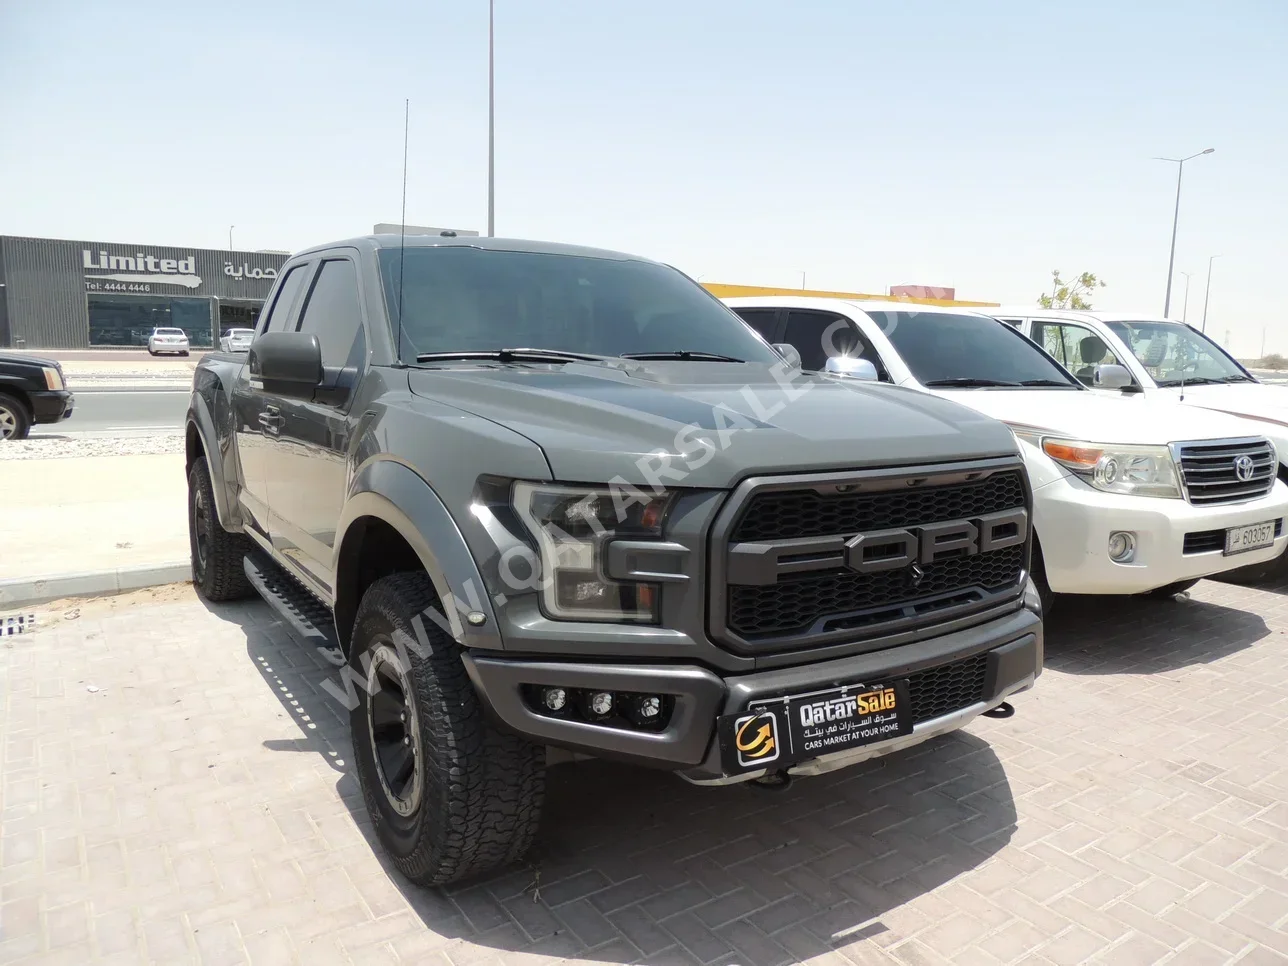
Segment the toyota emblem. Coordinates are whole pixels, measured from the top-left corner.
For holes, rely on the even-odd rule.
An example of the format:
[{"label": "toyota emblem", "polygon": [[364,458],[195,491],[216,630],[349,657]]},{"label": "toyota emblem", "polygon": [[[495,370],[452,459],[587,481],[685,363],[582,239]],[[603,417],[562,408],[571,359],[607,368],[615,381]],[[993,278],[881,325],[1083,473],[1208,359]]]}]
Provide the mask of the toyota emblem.
[{"label": "toyota emblem", "polygon": [[1253,478],[1255,470],[1253,459],[1249,456],[1245,455],[1241,455],[1236,458],[1234,465],[1236,475],[1239,480],[1245,482],[1249,481]]}]

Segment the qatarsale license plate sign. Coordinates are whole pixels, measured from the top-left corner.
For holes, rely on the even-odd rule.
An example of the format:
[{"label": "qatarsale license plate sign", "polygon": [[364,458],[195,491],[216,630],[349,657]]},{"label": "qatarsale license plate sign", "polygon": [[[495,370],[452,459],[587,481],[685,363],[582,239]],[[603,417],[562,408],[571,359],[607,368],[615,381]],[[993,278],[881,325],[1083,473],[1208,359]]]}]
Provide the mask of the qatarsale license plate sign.
[{"label": "qatarsale license plate sign", "polygon": [[720,717],[719,728],[723,765],[730,774],[762,769],[776,770],[792,764],[912,733],[913,727],[907,682],[900,680],[888,683],[849,685],[803,694],[754,701],[741,713]]}]

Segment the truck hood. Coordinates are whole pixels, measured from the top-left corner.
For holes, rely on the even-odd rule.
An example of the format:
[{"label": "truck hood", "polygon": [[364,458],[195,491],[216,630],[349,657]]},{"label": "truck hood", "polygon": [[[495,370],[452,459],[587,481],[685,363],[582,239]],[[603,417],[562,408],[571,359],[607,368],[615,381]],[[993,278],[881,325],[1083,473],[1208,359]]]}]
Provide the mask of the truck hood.
[{"label": "truck hood", "polygon": [[59,368],[57,361],[47,358],[22,354],[0,353],[0,365],[17,366],[36,369],[43,368]]},{"label": "truck hood", "polygon": [[[1183,404],[1277,424],[1281,427],[1288,427],[1288,386],[1245,383],[1236,383],[1225,385],[1185,386]],[[1179,388],[1169,388],[1157,392],[1156,396],[1163,394],[1181,402]]]},{"label": "truck hood", "polygon": [[966,405],[1018,428],[1029,427],[1076,439],[1100,443],[1161,444],[1182,441],[1261,435],[1266,433],[1254,423],[1220,413],[1150,401],[1142,394],[1111,396],[1095,392],[1060,390],[942,390],[935,393]]},{"label": "truck hood", "polygon": [[947,400],[898,388],[793,372],[792,389],[778,385],[767,366],[702,362],[651,363],[618,367],[598,364],[454,366],[410,371],[410,388],[414,393],[504,425],[539,444],[557,480],[592,483],[621,479],[638,486],[655,484],[726,488],[750,475],[934,463],[1016,454],[1018,444],[1002,424]]}]

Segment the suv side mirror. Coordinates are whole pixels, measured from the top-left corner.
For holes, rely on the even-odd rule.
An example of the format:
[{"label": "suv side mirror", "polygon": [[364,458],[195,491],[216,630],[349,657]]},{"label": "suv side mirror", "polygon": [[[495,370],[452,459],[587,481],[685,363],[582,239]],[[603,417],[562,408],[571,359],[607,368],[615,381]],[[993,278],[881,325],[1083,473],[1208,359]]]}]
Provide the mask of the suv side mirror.
[{"label": "suv side mirror", "polygon": [[1130,386],[1133,380],[1130,373],[1125,367],[1115,364],[1103,364],[1096,367],[1093,378],[1093,383],[1097,388],[1110,389],[1120,389]]},{"label": "suv side mirror", "polygon": [[878,381],[878,375],[875,365],[870,361],[860,358],[845,356],[834,356],[826,359],[825,372],[833,377],[855,379],[865,381]]},{"label": "suv side mirror", "polygon": [[264,392],[292,398],[311,399],[323,379],[320,344],[315,334],[301,332],[268,332],[259,336],[250,347],[248,361],[251,378],[262,381]]},{"label": "suv side mirror", "polygon": [[771,346],[788,364],[791,368],[801,368],[802,362],[799,352],[793,345],[785,343],[776,343]]}]

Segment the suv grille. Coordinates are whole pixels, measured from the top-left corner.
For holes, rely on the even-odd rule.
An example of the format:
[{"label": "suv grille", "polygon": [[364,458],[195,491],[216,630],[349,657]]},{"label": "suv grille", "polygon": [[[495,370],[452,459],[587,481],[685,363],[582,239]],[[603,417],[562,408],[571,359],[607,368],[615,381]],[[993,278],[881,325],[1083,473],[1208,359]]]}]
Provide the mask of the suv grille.
[{"label": "suv grille", "polygon": [[1276,461],[1274,447],[1265,439],[1253,438],[1177,444],[1176,454],[1188,501],[1195,505],[1209,505],[1242,502],[1258,499],[1270,492],[1276,477]]},{"label": "suv grille", "polygon": [[953,663],[915,673],[909,676],[909,692],[911,701],[913,722],[915,724],[951,713],[983,700],[987,666],[987,651]]},{"label": "suv grille", "polygon": [[768,493],[752,498],[732,538],[736,542],[858,533],[961,518],[1024,506],[1024,491],[1019,473],[1000,473],[980,482],[916,490],[889,491],[863,494],[826,496],[813,491],[793,491]]},{"label": "suv grille", "polygon": [[[810,626],[821,615],[832,615],[905,601],[910,596],[908,577],[903,570],[888,570],[865,576],[844,568],[785,581],[769,586],[730,586],[730,627],[747,636],[781,633]],[[916,597],[927,597],[976,585],[994,591],[1015,583],[1024,563],[1024,547],[1017,546],[983,554],[952,558],[923,566],[925,575],[916,591]],[[902,608],[895,608],[893,613],[881,610],[857,619],[838,618],[828,622],[828,629],[858,627],[902,616]]]},{"label": "suv grille", "polygon": [[[870,480],[858,476],[791,488],[789,482],[776,480],[753,486],[741,506],[730,508],[729,543],[712,548],[724,564],[713,583],[713,632],[741,649],[756,651],[797,648],[879,634],[926,623],[951,610],[955,615],[985,608],[1018,590],[1027,563],[1027,490],[1021,469],[1006,464],[989,474],[938,471],[945,482],[935,485],[934,471]],[[982,540],[969,547],[939,552],[928,562],[864,571],[847,556],[846,542],[857,535],[909,531],[912,541],[925,541],[923,528],[933,524],[955,524],[1020,511],[1009,532],[1019,537],[989,550]],[[864,492],[836,492],[849,484]]]}]

